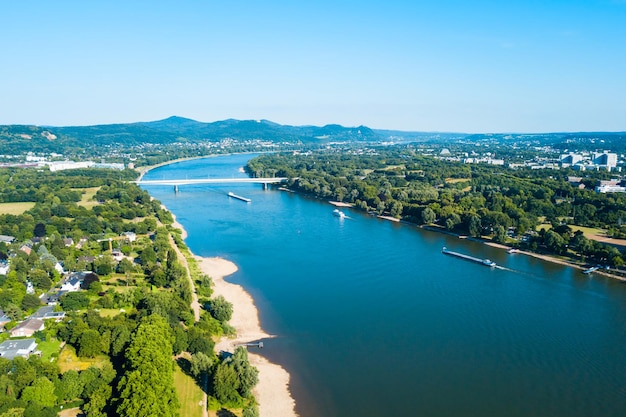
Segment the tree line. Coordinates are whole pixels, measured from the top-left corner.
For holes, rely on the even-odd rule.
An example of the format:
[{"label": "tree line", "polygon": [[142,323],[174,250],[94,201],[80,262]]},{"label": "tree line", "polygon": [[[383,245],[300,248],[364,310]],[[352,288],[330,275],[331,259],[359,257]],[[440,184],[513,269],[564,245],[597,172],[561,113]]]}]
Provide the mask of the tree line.
[{"label": "tree line", "polygon": [[[373,214],[388,216],[414,223],[432,225],[454,233],[480,237],[488,237],[498,242],[506,242],[513,235],[519,239],[528,233],[530,237],[518,243],[531,249],[563,254],[563,248],[574,251],[581,257],[620,267],[623,263],[622,253],[613,247],[590,241],[583,236],[576,236],[571,229],[557,229],[562,225],[574,225],[606,229],[608,236],[621,237],[626,231],[626,194],[597,194],[589,187],[596,182],[594,173],[584,180],[587,186],[584,190],[568,182],[566,178],[574,173],[569,170],[551,170],[511,169],[500,166],[464,164],[419,154],[414,145],[402,145],[340,152],[332,149],[315,152],[265,154],[248,162],[246,169],[251,176],[277,176],[290,178],[287,186],[293,190],[319,198],[350,203],[356,208]],[[537,227],[544,223],[551,224],[553,230],[535,234]]]},{"label": "tree line", "polygon": [[[214,351],[214,339],[233,330],[228,324],[232,314],[232,305],[220,297],[212,298],[211,279],[197,272],[192,273],[203,308],[199,321],[195,321],[190,306],[193,291],[185,269],[170,242],[170,235],[185,250],[184,243],[170,227],[173,217],[144,191],[120,178],[117,172],[95,170],[92,178],[89,170],[71,173],[46,173],[37,179],[37,189],[46,196],[42,199],[31,193],[33,173],[0,169],[0,177],[12,178],[13,186],[27,193],[20,201],[34,200],[36,206],[19,215],[0,215],[0,233],[17,237],[12,244],[0,244],[0,257],[10,264],[8,275],[0,275],[0,307],[13,320],[5,326],[9,329],[41,306],[40,295],[54,292],[64,279],[55,266],[62,263],[67,271],[92,271],[83,282],[82,290],[62,295],[56,309],[66,311],[66,318],[58,323],[47,320],[45,329],[34,336],[40,344],[56,340],[64,343],[63,352],[72,352],[79,358],[90,358],[99,364],[81,371],[63,370],[58,364],[59,352],[52,353],[51,363],[36,356],[8,360],[0,357],[0,416],[56,416],[60,408],[78,405],[86,417],[125,416],[180,415],[180,405],[173,381],[174,370],[178,367],[195,379],[202,389],[207,389],[213,406],[243,409],[244,415],[249,417],[259,414],[251,390],[257,380],[257,370],[249,365],[246,352],[237,351],[232,357],[218,357]],[[92,204],[79,204],[85,189],[97,187]],[[138,238],[132,243],[120,237],[121,232],[135,232]],[[121,260],[114,259],[109,244],[123,255]],[[33,283],[35,294],[26,293],[27,282]],[[0,343],[9,335],[2,333]]]}]

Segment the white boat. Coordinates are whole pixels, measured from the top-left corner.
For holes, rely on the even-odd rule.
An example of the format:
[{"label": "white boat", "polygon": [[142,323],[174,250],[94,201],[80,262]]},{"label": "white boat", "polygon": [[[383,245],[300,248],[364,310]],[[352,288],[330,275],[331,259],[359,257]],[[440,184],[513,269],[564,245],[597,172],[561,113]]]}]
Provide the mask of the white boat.
[{"label": "white boat", "polygon": [[493,267],[497,266],[495,262],[488,259],[484,259],[483,261],[482,259],[482,264],[486,266]]},{"label": "white boat", "polygon": [[333,211],[333,215],[340,218],[345,218],[345,213],[337,209],[334,209]]}]

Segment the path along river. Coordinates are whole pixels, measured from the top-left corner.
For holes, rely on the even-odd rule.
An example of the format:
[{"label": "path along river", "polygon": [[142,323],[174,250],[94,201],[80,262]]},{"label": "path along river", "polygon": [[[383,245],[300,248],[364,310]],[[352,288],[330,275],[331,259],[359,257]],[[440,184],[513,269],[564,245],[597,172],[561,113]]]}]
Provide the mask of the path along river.
[{"label": "path along river", "polygon": [[[176,195],[171,187],[150,186],[147,190],[173,212],[189,233],[186,243],[199,256],[220,256],[235,262],[240,270],[228,279],[244,286],[259,305],[264,330],[279,337],[266,341],[262,354],[290,371],[298,412],[302,417],[459,416],[623,416],[626,412],[626,284],[606,278],[584,275],[580,271],[456,238],[382,220],[346,208],[346,220],[332,215],[333,206],[292,193],[264,189],[256,184],[182,186]],[[144,179],[243,177],[240,169],[252,155],[230,155],[176,163],[150,171]],[[492,260],[510,270],[495,269],[441,254],[442,247]],[[247,203],[227,197],[229,191],[253,200]]]}]

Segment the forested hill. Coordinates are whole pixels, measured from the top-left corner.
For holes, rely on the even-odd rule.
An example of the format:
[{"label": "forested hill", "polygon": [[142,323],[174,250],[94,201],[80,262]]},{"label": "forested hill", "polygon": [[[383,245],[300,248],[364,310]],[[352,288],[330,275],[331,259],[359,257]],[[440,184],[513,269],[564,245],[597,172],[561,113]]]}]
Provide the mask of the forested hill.
[{"label": "forested hill", "polygon": [[256,121],[250,120],[228,120],[206,123],[174,116],[160,121],[87,126],[50,127],[23,125],[10,125],[0,126],[0,154],[12,154],[25,151],[44,152],[58,152],[63,153],[66,149],[80,146],[85,148],[121,144],[128,146],[139,145],[143,143],[166,144],[177,142],[197,142],[204,141],[217,142],[225,139],[244,140],[260,140],[276,142],[312,143],[346,141],[379,141],[385,138],[366,126],[348,127],[333,124],[320,127],[314,126],[294,126],[282,125],[265,120]]},{"label": "forested hill", "polygon": [[297,126],[283,125],[266,120],[241,120],[231,119],[207,123],[181,117],[174,116],[158,121],[86,126],[68,126],[64,127],[21,125],[0,125],[0,154],[18,154],[26,152],[55,152],[65,154],[69,150],[97,148],[120,145],[127,147],[148,144],[163,145],[177,143],[219,142],[227,138],[239,141],[258,140],[279,143],[321,144],[343,142],[413,142],[450,144],[456,142],[474,143],[483,142],[506,143],[522,147],[546,145],[565,150],[594,149],[609,149],[615,152],[626,152],[626,132],[506,134],[478,134],[431,132],[414,132],[373,129],[365,126],[347,127],[336,124],[321,126]]}]

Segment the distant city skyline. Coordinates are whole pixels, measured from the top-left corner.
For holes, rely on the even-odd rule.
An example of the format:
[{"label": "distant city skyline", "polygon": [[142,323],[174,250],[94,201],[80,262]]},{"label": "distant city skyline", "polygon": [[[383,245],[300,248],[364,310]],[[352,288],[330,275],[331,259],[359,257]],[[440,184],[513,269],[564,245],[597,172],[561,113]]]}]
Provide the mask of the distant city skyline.
[{"label": "distant city skyline", "polygon": [[157,1],[122,2],[118,0],[89,2],[32,0],[0,3],[0,124],[27,124],[61,126],[123,123],[160,120],[174,115],[205,122],[229,119],[265,119],[285,125],[364,125],[376,129],[477,133],[500,132],[526,133],[596,131],[626,131],[626,0],[557,0],[548,2],[479,0],[475,1],[321,1],[300,4],[283,0],[222,2],[191,0],[183,2]]}]

